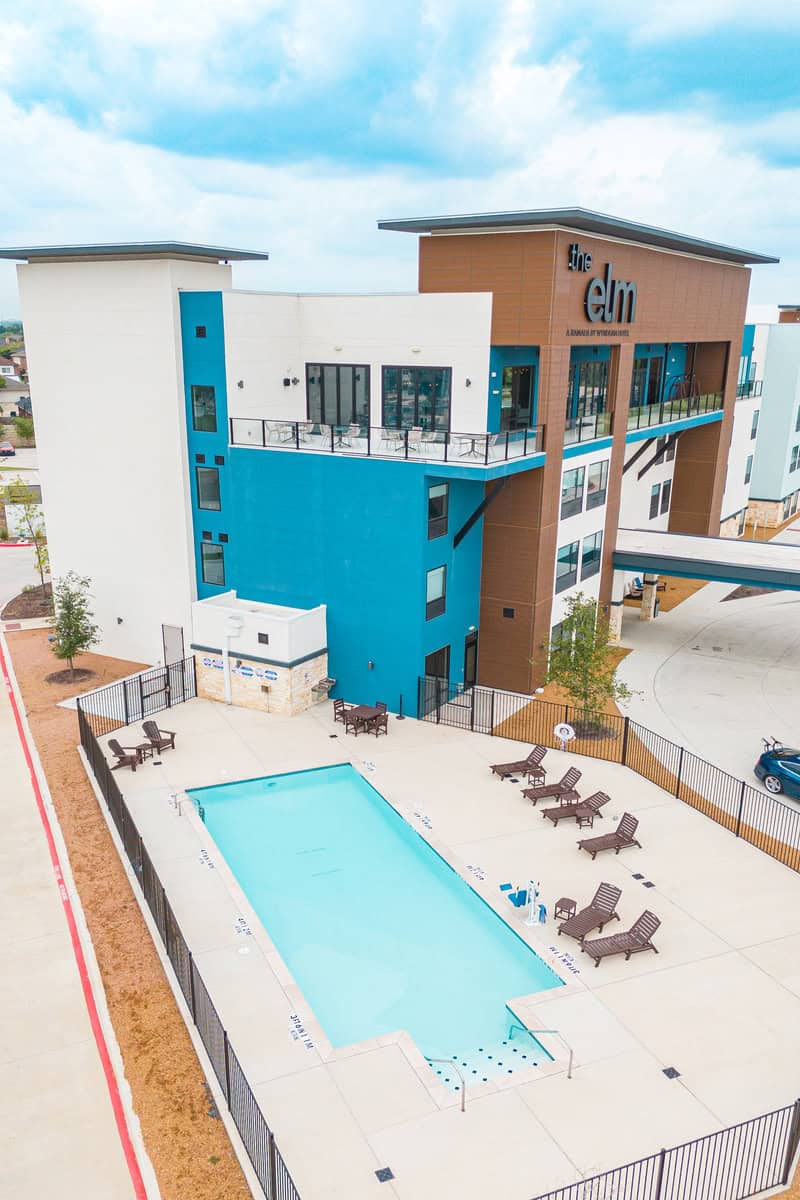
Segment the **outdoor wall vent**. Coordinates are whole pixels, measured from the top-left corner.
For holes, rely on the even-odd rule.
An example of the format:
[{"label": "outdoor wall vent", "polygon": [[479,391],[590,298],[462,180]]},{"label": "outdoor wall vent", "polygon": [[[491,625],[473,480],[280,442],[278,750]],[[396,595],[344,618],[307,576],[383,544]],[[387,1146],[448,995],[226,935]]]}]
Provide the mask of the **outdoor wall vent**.
[{"label": "outdoor wall vent", "polygon": [[503,617],[509,619],[513,619],[515,616],[515,609],[512,607],[503,607]]},{"label": "outdoor wall vent", "polygon": [[271,689],[270,690],[270,685],[266,684],[261,684],[261,692],[265,694],[269,694]]},{"label": "outdoor wall vent", "polygon": [[266,633],[259,632],[257,636],[258,638],[258,642],[262,644],[269,644],[269,635]]},{"label": "outdoor wall vent", "polygon": [[206,327],[203,325],[197,325],[195,331],[197,338],[206,338]]}]

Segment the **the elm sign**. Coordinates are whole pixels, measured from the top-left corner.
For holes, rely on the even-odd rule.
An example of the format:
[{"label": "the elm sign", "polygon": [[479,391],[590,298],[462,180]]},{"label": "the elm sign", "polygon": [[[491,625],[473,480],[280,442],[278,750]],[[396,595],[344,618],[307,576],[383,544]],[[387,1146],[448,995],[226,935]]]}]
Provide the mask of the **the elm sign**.
[{"label": "the elm sign", "polygon": [[[632,323],[635,319],[637,295],[636,283],[613,279],[613,267],[611,262],[606,262],[604,277],[596,276],[589,281],[585,296],[585,310],[588,320],[593,323],[600,321],[607,323]],[[589,273],[592,267],[592,254],[580,250],[579,244],[575,243],[569,245],[568,269]]]}]

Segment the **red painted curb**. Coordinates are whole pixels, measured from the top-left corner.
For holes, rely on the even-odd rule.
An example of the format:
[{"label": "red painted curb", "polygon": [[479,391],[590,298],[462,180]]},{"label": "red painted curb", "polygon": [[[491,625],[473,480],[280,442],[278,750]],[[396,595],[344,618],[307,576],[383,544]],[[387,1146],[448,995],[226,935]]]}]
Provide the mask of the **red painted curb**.
[{"label": "red painted curb", "polygon": [[56,877],[89,1018],[102,1067],[122,1147],[137,1200],[147,1200],[147,1194],[127,1124],[123,1106],[96,1004],[70,898],[64,880],[63,873],[49,818],[45,806],[3,651],[0,643],[0,668],[9,697],[19,737],[32,785],[40,818],[44,829],[51,862]]},{"label": "red painted curb", "polygon": [[9,548],[30,547],[35,545],[35,543],[25,542],[0,542],[0,548]]}]

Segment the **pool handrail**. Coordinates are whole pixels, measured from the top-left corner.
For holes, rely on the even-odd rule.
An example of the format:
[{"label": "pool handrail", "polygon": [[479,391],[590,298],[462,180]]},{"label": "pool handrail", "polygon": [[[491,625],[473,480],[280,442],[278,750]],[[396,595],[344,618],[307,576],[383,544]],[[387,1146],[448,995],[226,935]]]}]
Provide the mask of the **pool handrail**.
[{"label": "pool handrail", "polygon": [[465,1112],[466,1084],[465,1079],[460,1069],[451,1059],[447,1059],[430,1057],[426,1055],[425,1058],[428,1063],[441,1063],[450,1066],[458,1075],[461,1081],[461,1098],[460,1111]]},{"label": "pool handrail", "polygon": [[568,1063],[567,1078],[572,1079],[572,1073],[574,1054],[573,1049],[565,1037],[559,1030],[553,1029],[539,1029],[533,1030],[521,1023],[517,1022],[511,1024],[509,1031],[509,1039],[513,1038],[513,1033],[515,1029],[527,1034],[537,1041],[539,1034],[549,1034],[558,1037],[568,1051]]}]

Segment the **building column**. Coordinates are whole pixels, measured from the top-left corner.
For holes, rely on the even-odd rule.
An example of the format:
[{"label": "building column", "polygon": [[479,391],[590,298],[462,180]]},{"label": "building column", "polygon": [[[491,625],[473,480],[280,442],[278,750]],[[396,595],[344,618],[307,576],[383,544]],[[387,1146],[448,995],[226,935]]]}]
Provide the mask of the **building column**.
[{"label": "building column", "polygon": [[609,632],[609,644],[617,645],[621,642],[624,601],[624,591],[625,575],[624,571],[614,570],[612,580],[611,597],[608,608]]},{"label": "building column", "polygon": [[639,619],[643,621],[649,621],[654,619],[656,615],[657,591],[658,577],[654,575],[645,574],[643,580],[643,591]]}]

